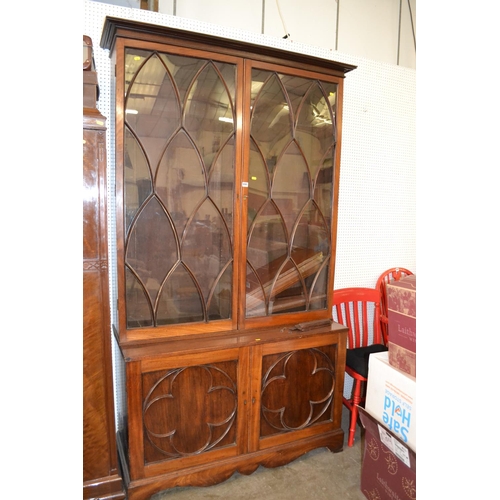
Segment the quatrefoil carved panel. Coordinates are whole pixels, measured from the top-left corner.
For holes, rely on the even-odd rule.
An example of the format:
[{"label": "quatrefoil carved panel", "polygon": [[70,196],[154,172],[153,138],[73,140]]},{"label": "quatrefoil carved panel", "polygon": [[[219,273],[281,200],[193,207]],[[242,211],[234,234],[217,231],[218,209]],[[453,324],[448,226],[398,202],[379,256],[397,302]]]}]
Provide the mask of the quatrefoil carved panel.
[{"label": "quatrefoil carved panel", "polygon": [[315,348],[311,348],[282,354],[272,361],[263,376],[261,397],[262,413],[263,420],[273,429],[279,431],[289,431],[302,429],[329,418],[327,411],[331,406],[335,384],[335,370],[333,360],[324,352]]},{"label": "quatrefoil carved panel", "polygon": [[195,455],[219,446],[235,444],[235,427],[237,403],[236,376],[236,360],[213,365],[205,365],[186,367],[143,375],[143,388],[146,395],[143,404],[143,417],[145,438],[155,450],[152,454],[146,453],[146,462],[149,455],[152,460],[158,459],[158,451],[164,458],[174,458]]}]

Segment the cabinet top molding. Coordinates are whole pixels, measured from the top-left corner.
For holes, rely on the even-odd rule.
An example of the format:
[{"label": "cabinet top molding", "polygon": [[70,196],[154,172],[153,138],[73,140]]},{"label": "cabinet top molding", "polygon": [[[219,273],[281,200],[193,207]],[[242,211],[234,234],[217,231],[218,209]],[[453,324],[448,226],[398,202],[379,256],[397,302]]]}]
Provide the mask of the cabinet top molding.
[{"label": "cabinet top molding", "polygon": [[176,45],[191,46],[205,49],[209,47],[223,53],[244,57],[247,55],[254,59],[270,62],[278,62],[282,64],[293,63],[294,67],[298,64],[314,67],[335,75],[344,77],[346,73],[356,68],[357,66],[289,51],[206,34],[183,30],[160,25],[151,24],[107,16],[104,23],[100,44],[103,49],[113,50],[117,37],[136,39],[141,36],[151,40],[167,42]]}]

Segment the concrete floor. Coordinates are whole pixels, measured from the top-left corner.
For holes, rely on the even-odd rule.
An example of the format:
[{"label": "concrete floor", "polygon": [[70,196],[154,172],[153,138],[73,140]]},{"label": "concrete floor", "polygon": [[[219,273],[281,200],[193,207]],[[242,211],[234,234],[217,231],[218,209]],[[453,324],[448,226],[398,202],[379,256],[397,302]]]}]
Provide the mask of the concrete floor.
[{"label": "concrete floor", "polygon": [[209,499],[240,500],[260,499],[277,500],[367,500],[360,489],[360,478],[364,441],[361,430],[358,425],[354,446],[349,448],[347,444],[348,412],[344,407],[342,427],[345,433],[345,443],[343,452],[333,453],[325,448],[315,449],[285,466],[271,469],[260,467],[252,474],[248,476],[237,473],[223,483],[207,487],[178,487],[160,492],[151,497],[151,500],[186,500]]}]

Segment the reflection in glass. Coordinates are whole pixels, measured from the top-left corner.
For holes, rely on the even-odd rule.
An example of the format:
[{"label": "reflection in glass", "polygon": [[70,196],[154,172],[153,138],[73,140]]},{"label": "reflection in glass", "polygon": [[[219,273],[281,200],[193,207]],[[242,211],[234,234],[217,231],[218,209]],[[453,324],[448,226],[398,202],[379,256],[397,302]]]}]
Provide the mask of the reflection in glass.
[{"label": "reflection in glass", "polygon": [[182,243],[182,249],[183,261],[196,278],[198,285],[206,303],[216,280],[226,265],[231,261],[232,253],[230,238],[223,220],[219,212],[210,200],[206,200],[195,214],[194,221],[188,225]]},{"label": "reflection in glass", "polygon": [[307,278],[308,282],[308,287],[311,291],[310,298],[310,310],[325,309],[327,306],[327,302],[326,297],[324,292],[326,288],[327,284],[328,276],[327,274],[328,266],[327,267],[328,260],[325,260],[318,273],[313,277]]},{"label": "reflection in glass", "polygon": [[269,182],[270,182],[266,165],[261,153],[253,140],[250,142],[250,151],[249,172],[248,176],[249,180],[248,198],[249,200],[247,218],[249,233],[251,224],[253,223],[257,214],[268,199],[270,190]]},{"label": "reflection in glass", "polygon": [[178,247],[174,234],[172,225],[160,203],[153,197],[143,208],[132,227],[128,237],[125,255],[125,260],[128,267],[133,270],[145,289],[151,302],[155,302],[161,285],[169,272],[178,260]]},{"label": "reflection in glass", "polygon": [[125,131],[124,186],[124,193],[126,210],[125,217],[125,225],[127,229],[140,208],[152,192],[152,182],[151,175],[146,157],[140,143],[127,127]]},{"label": "reflection in glass", "polygon": [[201,154],[204,164],[210,169],[214,158],[221,146],[234,133],[234,118],[230,95],[219,74],[213,64],[207,64],[194,80],[189,90],[184,110],[184,123],[187,131],[192,138]]},{"label": "reflection in glass", "polygon": [[183,265],[179,265],[166,281],[162,291],[157,309],[157,325],[176,324],[197,321],[202,321],[204,317],[202,301],[199,292],[196,281]]},{"label": "reflection in glass", "polygon": [[206,196],[205,185],[205,174],[202,162],[197,152],[197,148],[184,130],[180,130],[168,145],[161,160],[155,184],[157,195],[166,208],[174,223],[178,235],[182,235],[190,216],[204,200]]},{"label": "reflection in glass", "polygon": [[287,312],[303,311],[327,308],[327,288],[331,249],[330,233],[333,202],[333,173],[336,135],[335,126],[336,84],[255,69],[252,73],[251,100],[251,127],[249,173],[246,297],[246,317],[255,317]]},{"label": "reflection in glass", "polygon": [[223,144],[214,161],[210,175],[208,190],[208,195],[220,212],[221,217],[224,221],[231,240],[233,236],[233,214],[232,207],[233,203],[234,181],[234,165],[235,151],[234,136],[231,136],[225,145]]},{"label": "reflection in glass", "polygon": [[133,274],[129,268],[125,268],[126,290],[126,301],[127,303],[126,310],[128,324],[137,327],[147,327],[153,325],[153,314],[151,304],[151,300],[148,299],[147,294],[141,281]]},{"label": "reflection in glass", "polygon": [[220,279],[216,279],[216,285],[212,290],[213,295],[209,296],[207,301],[209,312],[208,310],[209,319],[213,320],[230,317],[232,296],[231,295],[232,265],[229,263],[223,270]]},{"label": "reflection in glass", "polygon": [[318,82],[315,82],[309,89],[301,103],[296,129],[296,138],[302,150],[310,169],[311,177],[314,178],[327,150],[331,150],[334,134],[333,119],[328,100],[323,93],[323,91]]},{"label": "reflection in glass", "polygon": [[[180,108],[174,84],[170,74],[158,56],[154,52],[138,69],[137,73],[130,76],[131,85],[127,94],[125,110],[125,122],[137,137],[149,161],[150,168],[154,176],[164,145],[176,130],[180,116]],[[133,55],[127,52],[126,61],[126,67],[129,60],[134,59]]]},{"label": "reflection in glass", "polygon": [[289,235],[292,234],[293,227],[297,217],[310,197],[310,193],[309,178],[307,164],[302,153],[295,142],[291,142],[281,157],[279,165],[275,173],[272,192],[272,198],[280,210],[280,214],[284,219]]},{"label": "reflection in glass", "polygon": [[233,273],[233,210],[235,154],[235,93],[236,71],[234,65],[188,57],[128,48],[126,52],[125,105],[124,209],[127,328],[228,319],[232,317],[231,304]]},{"label": "reflection in glass", "polygon": [[251,136],[258,146],[264,159],[271,176],[276,166],[277,159],[282,151],[284,146],[289,143],[292,138],[292,117],[285,91],[277,74],[266,72],[261,72],[258,77],[266,75],[267,79],[260,89],[253,103],[252,113]]}]

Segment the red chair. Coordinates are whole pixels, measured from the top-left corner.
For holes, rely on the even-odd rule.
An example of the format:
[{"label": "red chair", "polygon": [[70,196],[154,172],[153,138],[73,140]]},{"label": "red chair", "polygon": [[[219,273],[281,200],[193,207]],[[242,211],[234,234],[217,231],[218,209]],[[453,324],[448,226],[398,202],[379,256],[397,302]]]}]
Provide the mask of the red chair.
[{"label": "red chair", "polygon": [[381,330],[384,344],[388,345],[388,326],[386,285],[393,281],[398,281],[405,276],[412,275],[413,273],[406,269],[397,267],[386,270],[378,279],[376,285],[376,289],[380,291],[381,296],[380,311]]},{"label": "red chair", "polygon": [[380,327],[380,293],[378,289],[362,288],[346,288],[333,291],[333,320],[349,328],[346,356],[346,373],[353,378],[353,385],[351,398],[343,397],[343,403],[350,411],[350,421],[348,439],[348,446],[353,446],[358,416],[358,410],[357,406],[364,402],[368,372],[369,355],[373,353],[387,351],[387,347],[382,342]]}]

